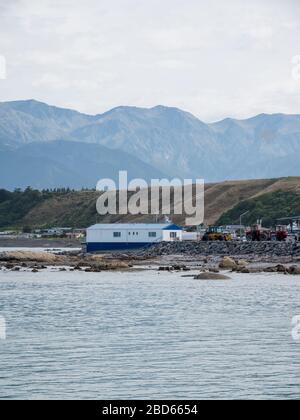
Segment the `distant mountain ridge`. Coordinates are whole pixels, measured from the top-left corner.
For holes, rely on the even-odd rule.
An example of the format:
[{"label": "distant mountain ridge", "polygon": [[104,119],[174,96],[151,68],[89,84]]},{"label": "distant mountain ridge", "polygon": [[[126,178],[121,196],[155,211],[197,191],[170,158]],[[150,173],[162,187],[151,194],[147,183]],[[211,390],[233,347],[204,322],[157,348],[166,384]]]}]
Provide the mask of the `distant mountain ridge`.
[{"label": "distant mountain ridge", "polygon": [[44,143],[29,143],[12,150],[8,148],[0,152],[0,173],[1,187],[5,186],[6,189],[14,190],[16,186],[23,189],[29,186],[37,189],[69,187],[73,189],[90,188],[95,188],[98,181],[103,178],[114,179],[117,186],[119,170],[128,170],[129,179],[138,177],[150,181],[152,177],[161,178],[166,176],[163,172],[122,151],[116,151],[97,144],[87,144],[76,142],[57,141]]},{"label": "distant mountain ridge", "polygon": [[[213,124],[206,124],[191,114],[178,109],[159,106],[150,109],[130,107],[119,107],[102,114],[92,116],[30,100],[0,103],[0,164],[5,157],[5,169],[0,170],[1,187],[10,188],[17,182],[28,185],[38,176],[41,180],[32,187],[50,187],[59,180],[58,186],[76,187],[69,184],[71,175],[76,178],[76,185],[94,186],[103,173],[111,173],[104,164],[107,160],[115,173],[119,169],[127,169],[133,177],[147,174],[147,178],[156,177],[160,174],[170,177],[191,178],[203,178],[208,182],[237,179],[268,178],[300,175],[299,155],[300,151],[300,115],[264,114],[244,120],[227,119]],[[95,156],[103,169],[95,179]],[[78,148],[83,152],[85,144],[88,151],[81,159]],[[61,145],[64,144],[63,152],[66,157],[62,159]],[[18,158],[18,166],[14,165],[14,156]],[[112,149],[114,154],[106,158]],[[31,166],[35,167],[35,171],[30,171]]]},{"label": "distant mountain ridge", "polygon": [[86,124],[94,118],[75,111],[55,107],[33,100],[28,101],[17,101],[0,103],[0,143],[10,147],[38,141],[43,142],[56,140],[64,137],[68,138],[69,133],[76,128]]}]

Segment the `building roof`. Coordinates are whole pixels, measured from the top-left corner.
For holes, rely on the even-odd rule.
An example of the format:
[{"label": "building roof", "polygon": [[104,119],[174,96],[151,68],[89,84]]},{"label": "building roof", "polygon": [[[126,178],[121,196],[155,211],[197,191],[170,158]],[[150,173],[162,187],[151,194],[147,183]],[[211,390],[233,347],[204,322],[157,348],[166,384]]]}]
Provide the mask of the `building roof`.
[{"label": "building roof", "polygon": [[148,224],[137,223],[135,224],[128,224],[116,223],[114,224],[96,224],[88,228],[88,229],[95,230],[97,229],[102,230],[147,230],[151,229],[158,230],[182,230],[182,228],[174,224],[167,223],[161,224],[154,224],[156,223]]},{"label": "building roof", "polygon": [[277,221],[285,221],[296,220],[294,221],[300,220],[300,216],[292,216],[294,217],[289,217],[277,219]]}]

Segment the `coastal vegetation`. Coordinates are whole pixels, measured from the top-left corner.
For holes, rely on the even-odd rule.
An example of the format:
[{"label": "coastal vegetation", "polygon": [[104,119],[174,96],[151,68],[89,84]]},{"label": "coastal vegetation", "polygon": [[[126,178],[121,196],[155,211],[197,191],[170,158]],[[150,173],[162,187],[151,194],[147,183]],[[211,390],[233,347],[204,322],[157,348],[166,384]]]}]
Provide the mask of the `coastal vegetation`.
[{"label": "coastal vegetation", "polygon": [[300,215],[300,194],[292,191],[277,191],[269,193],[251,199],[242,201],[232,209],[223,214],[216,224],[222,225],[235,224],[239,224],[240,215],[248,211],[248,213],[244,216],[243,221],[244,224],[249,225],[255,224],[257,220],[262,219],[264,227],[271,227],[276,225],[278,219],[286,217],[291,217]]},{"label": "coastal vegetation", "polygon": [[[134,222],[141,223],[146,222],[150,223],[156,220],[150,215],[140,215],[136,216],[128,215],[113,215],[99,216],[96,210],[96,202],[100,192],[90,189],[84,189],[77,191],[67,188],[50,189],[39,191],[29,187],[24,190],[18,189],[14,191],[0,190],[0,230],[16,229],[28,232],[32,229],[49,228],[55,226],[77,228],[85,228],[95,223]],[[261,180],[229,181],[205,185],[205,224],[209,225],[216,224],[238,224],[240,215],[246,211],[250,211],[242,221],[247,224],[251,224],[262,218],[265,226],[273,225],[277,218],[300,215],[300,177],[285,178]],[[184,225],[185,214],[172,216],[172,220],[179,225]]]},{"label": "coastal vegetation", "polygon": [[[12,192],[0,188],[0,228],[23,228],[23,230],[27,230],[33,227],[42,227],[47,226],[48,222],[46,218],[43,223],[38,223],[36,224],[34,219],[30,220],[30,215],[32,210],[46,203],[52,203],[58,200],[66,200],[67,197],[76,196],[83,193],[65,188],[59,188],[50,190],[50,189],[39,191],[29,187],[24,190],[17,189]],[[56,212],[52,205],[50,208],[52,208],[52,212]],[[74,220],[74,227],[76,227],[77,222]],[[65,222],[62,219],[63,226]],[[49,220],[50,223],[53,220]]]}]

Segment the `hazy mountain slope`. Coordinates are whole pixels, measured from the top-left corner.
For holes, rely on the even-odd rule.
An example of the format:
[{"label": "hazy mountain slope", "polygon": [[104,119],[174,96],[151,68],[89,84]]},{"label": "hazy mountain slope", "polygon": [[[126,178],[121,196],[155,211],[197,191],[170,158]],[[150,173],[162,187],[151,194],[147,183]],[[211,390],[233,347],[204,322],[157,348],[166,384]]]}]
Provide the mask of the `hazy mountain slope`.
[{"label": "hazy mountain slope", "polygon": [[166,172],[174,176],[189,177],[204,176],[209,179],[216,179],[216,167],[211,155],[212,151],[218,155],[223,165],[226,160],[223,145],[219,143],[212,130],[205,124],[190,114],[177,109],[159,106],[151,109],[124,107],[117,108],[98,117],[96,122],[88,126],[79,128],[72,133],[73,138],[82,141],[99,143],[111,148],[125,150],[158,168],[163,166]]},{"label": "hazy mountain slope", "polygon": [[174,176],[198,178],[204,178],[208,181],[216,181],[229,179],[267,178],[277,176],[300,175],[300,169],[298,159],[300,148],[300,116],[272,115],[262,115],[244,121],[232,120],[228,119],[216,124],[205,124],[190,114],[174,108],[168,108],[159,106],[151,109],[120,107],[97,117],[97,121],[87,126],[79,128],[72,133],[73,138],[83,141],[100,143],[112,148],[125,150],[156,167],[163,165],[166,171]]},{"label": "hazy mountain slope", "polygon": [[32,143],[21,147],[15,150],[8,150],[0,152],[0,172],[1,188],[13,189],[17,186],[21,188],[25,188],[29,186],[40,189],[47,188],[68,187],[78,189],[85,187],[94,188],[99,179],[104,178],[118,179],[118,170],[127,170],[129,178],[142,178],[149,181],[153,175],[159,178],[164,177],[164,173],[146,164],[122,151],[114,151],[100,145],[93,144],[73,143],[62,141],[56,141],[43,144],[39,143]]},{"label": "hazy mountain slope", "polygon": [[[218,136],[219,139],[226,143],[227,147],[234,147],[236,153],[248,153],[248,159],[257,159],[258,162],[267,157],[277,160],[281,158],[292,157],[292,153],[299,152],[300,142],[300,115],[289,115],[277,114],[271,115],[261,114],[256,117],[241,121],[237,120],[228,119],[215,124],[211,124],[210,126]],[[266,164],[271,163],[266,160]]]},{"label": "hazy mountain slope", "polygon": [[[114,150],[126,152],[154,168],[171,176],[190,178],[203,178],[208,182],[237,179],[285,177],[300,175],[299,157],[300,153],[300,116],[279,114],[269,115],[264,114],[245,120],[228,119],[212,124],[205,124],[192,115],[179,109],[160,106],[149,109],[129,107],[119,107],[101,115],[91,116],[84,115],[77,112],[49,106],[35,101],[0,103],[0,154],[4,146],[14,148],[33,142],[45,143],[61,140],[84,143],[95,143]],[[82,184],[87,181],[83,178],[77,182]]]},{"label": "hazy mountain slope", "polygon": [[64,138],[68,138],[69,132],[92,121],[93,117],[79,113],[75,111],[68,110],[47,105],[33,100],[27,101],[20,101],[0,103],[0,144],[8,146],[15,146],[37,141],[42,142]]}]

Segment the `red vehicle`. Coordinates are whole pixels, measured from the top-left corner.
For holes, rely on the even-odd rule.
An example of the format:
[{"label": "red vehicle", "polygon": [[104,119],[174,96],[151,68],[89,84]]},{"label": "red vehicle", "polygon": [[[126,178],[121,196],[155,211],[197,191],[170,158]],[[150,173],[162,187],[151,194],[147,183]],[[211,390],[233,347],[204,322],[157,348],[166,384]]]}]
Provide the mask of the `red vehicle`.
[{"label": "red vehicle", "polygon": [[255,224],[257,225],[253,225],[251,229],[246,232],[247,240],[254,241],[270,241],[271,239],[271,230],[269,229],[264,228],[259,224]]},{"label": "red vehicle", "polygon": [[279,241],[286,241],[288,234],[287,227],[285,226],[280,225],[276,226],[275,232],[270,229],[264,228],[259,224],[255,224],[251,229],[247,231],[246,236],[247,236],[247,240],[254,241],[270,241],[274,240]]},{"label": "red vehicle", "polygon": [[288,237],[288,232],[287,227],[282,225],[278,225],[277,227],[276,225],[276,230],[275,234],[277,242],[278,241],[286,241],[286,240]]}]

